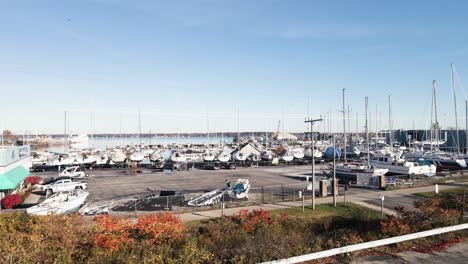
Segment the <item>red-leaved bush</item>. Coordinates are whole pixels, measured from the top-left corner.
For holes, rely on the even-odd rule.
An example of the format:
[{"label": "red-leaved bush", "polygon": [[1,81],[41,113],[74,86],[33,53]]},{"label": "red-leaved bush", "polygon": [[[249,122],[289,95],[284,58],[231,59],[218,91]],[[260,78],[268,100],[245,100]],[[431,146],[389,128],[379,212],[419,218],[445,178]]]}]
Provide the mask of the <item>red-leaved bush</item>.
[{"label": "red-leaved bush", "polygon": [[135,226],[134,227],[137,231],[139,235],[138,239],[144,239],[150,243],[155,244],[167,243],[178,239],[183,236],[183,226],[181,221],[178,217],[173,214],[165,212],[166,213],[148,215],[140,216]]},{"label": "red-leaved bush", "polygon": [[[240,210],[237,214],[230,216],[225,217],[242,226],[243,229],[249,232],[253,231],[257,227],[261,225],[270,225],[274,223],[274,219],[270,216],[269,212],[262,209],[257,210],[252,210],[250,213],[249,210]],[[287,216],[282,216],[281,219],[286,219]]]},{"label": "red-leaved bush", "polygon": [[43,181],[43,179],[39,176],[29,176],[23,181],[27,184],[35,185],[37,184],[41,184]]},{"label": "red-leaved bush", "polygon": [[10,194],[12,195],[7,195],[1,200],[1,204],[2,208],[7,209],[11,209],[16,206],[22,203],[22,196],[18,194]]},{"label": "red-leaved bush", "polygon": [[99,232],[95,239],[95,244],[100,247],[106,249],[109,253],[119,251],[128,247],[137,242],[143,242],[147,244],[156,245],[165,244],[174,241],[183,237],[184,231],[182,223],[178,217],[170,213],[163,213],[159,214],[156,214],[140,216],[135,224],[130,219],[116,218],[109,215],[97,217],[96,220]]},{"label": "red-leaved bush", "polygon": [[118,251],[133,243],[133,239],[130,238],[130,233],[132,224],[130,220],[121,218],[115,218],[109,215],[104,215],[96,217],[97,226],[99,231],[94,241],[96,245],[109,251],[109,253],[113,252]]}]

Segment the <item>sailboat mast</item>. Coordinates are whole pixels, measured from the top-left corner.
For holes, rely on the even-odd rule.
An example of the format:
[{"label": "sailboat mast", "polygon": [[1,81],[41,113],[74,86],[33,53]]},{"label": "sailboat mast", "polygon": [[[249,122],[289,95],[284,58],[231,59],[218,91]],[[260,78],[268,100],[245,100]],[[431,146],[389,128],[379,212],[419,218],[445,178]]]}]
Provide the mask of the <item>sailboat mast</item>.
[{"label": "sailboat mast", "polygon": [[437,150],[439,150],[440,134],[439,128],[440,129],[438,121],[437,104],[436,84],[436,81],[434,81],[433,83],[433,87],[434,109],[434,127],[435,137],[436,145],[435,143],[436,149]]},{"label": "sailboat mast", "polygon": [[377,144],[378,140],[379,133],[378,120],[379,120],[378,117],[378,105],[376,104],[375,120],[375,141]]},{"label": "sailboat mast", "polygon": [[368,122],[368,98],[366,95],[365,100],[365,118],[366,116],[365,125],[365,131],[367,154],[367,166],[369,166],[370,155],[369,140]]},{"label": "sailboat mast", "polygon": [[[238,129],[237,134],[237,143],[240,143],[240,107],[238,103],[237,110],[237,131]],[[268,139],[269,138],[265,139],[268,140]]]},{"label": "sailboat mast", "polygon": [[140,105],[138,108],[138,128],[139,130],[138,135],[138,139],[140,145],[141,143],[141,116]]},{"label": "sailboat mast", "polygon": [[358,144],[359,144],[359,138],[360,140],[359,131],[359,123],[358,119],[359,121],[359,115],[357,111],[356,113],[356,136]]},{"label": "sailboat mast", "polygon": [[431,107],[431,114],[430,131],[430,149],[432,152],[433,148],[433,137],[434,131],[433,131],[435,127],[434,126],[433,117],[434,113],[434,109],[435,91],[435,86],[436,80],[433,80],[432,85],[432,93],[431,100],[432,98]]},{"label": "sailboat mast", "polygon": [[389,138],[390,148],[391,152],[393,149],[393,145],[392,130],[392,120],[391,118],[392,110],[391,95],[389,95],[389,126]]},{"label": "sailboat mast", "polygon": [[[67,136],[67,111],[64,111],[64,151],[66,154],[67,150],[67,146],[68,144],[67,139],[68,141]],[[3,139],[3,136],[2,137]]]},{"label": "sailboat mast", "polygon": [[345,102],[345,88],[343,88],[342,91],[343,103],[342,107],[343,117],[343,124],[344,140],[344,144],[343,148],[344,154],[344,161],[346,164],[347,160],[347,156],[346,149],[347,144],[346,127],[346,119]]},{"label": "sailboat mast", "polygon": [[465,154],[467,154],[468,152],[468,100],[465,100]]},{"label": "sailboat mast", "polygon": [[454,75],[454,65],[452,62],[451,67],[451,73],[452,87],[454,104],[455,120],[455,128],[456,138],[457,154],[460,154],[460,149],[458,127],[457,105],[456,95],[456,91]]},{"label": "sailboat mast", "polygon": [[348,103],[347,110],[348,125],[348,129],[350,132],[350,143],[352,144],[353,139],[352,134],[351,124],[350,121],[351,123],[350,118],[350,107]]}]

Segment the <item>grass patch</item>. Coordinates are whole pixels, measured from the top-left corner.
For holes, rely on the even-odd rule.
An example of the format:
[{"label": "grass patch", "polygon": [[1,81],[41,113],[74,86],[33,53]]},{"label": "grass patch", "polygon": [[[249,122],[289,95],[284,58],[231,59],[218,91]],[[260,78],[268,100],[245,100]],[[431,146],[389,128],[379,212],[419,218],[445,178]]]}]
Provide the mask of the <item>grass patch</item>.
[{"label": "grass patch", "polygon": [[[464,188],[454,188],[452,189],[440,190],[439,193],[446,193],[459,194],[463,194],[464,190]],[[429,191],[431,192],[423,192],[412,194],[419,197],[430,198],[435,197],[435,192],[433,191]]]},{"label": "grass patch", "polygon": [[337,217],[352,218],[359,216],[362,218],[374,219],[378,219],[382,218],[381,213],[349,202],[348,202],[346,206],[342,203],[338,203],[336,208],[331,204],[322,204],[316,205],[316,209],[314,211],[311,205],[306,206],[304,212],[302,212],[302,207],[296,207],[274,210],[270,213],[274,215],[279,215],[281,212],[286,213],[290,216],[303,217],[318,219],[335,216]]},{"label": "grass patch", "polygon": [[[296,217],[301,218],[301,217],[318,220],[325,218],[335,217],[339,217],[349,219],[369,220],[384,219],[386,216],[382,216],[380,212],[360,206],[356,204],[348,202],[346,206],[342,203],[338,203],[336,208],[331,204],[320,204],[316,205],[316,209],[314,211],[311,205],[306,205],[302,213],[302,207],[293,207],[273,210],[269,211],[271,215],[279,216],[282,213],[286,213],[290,217]],[[195,227],[201,225],[206,219],[196,220],[192,221],[184,222],[184,227]]]}]

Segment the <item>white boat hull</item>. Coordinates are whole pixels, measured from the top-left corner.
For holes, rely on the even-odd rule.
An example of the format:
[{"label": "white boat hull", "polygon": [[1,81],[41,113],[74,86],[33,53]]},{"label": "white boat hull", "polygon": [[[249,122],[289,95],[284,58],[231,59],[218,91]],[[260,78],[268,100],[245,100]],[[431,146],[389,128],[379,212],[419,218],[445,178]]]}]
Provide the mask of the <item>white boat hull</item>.
[{"label": "white boat hull", "polygon": [[77,196],[72,196],[68,193],[59,193],[55,194],[56,196],[47,199],[42,203],[35,206],[31,207],[26,210],[28,214],[39,215],[54,215],[65,214],[70,213],[76,211],[84,204],[86,200],[90,193],[82,191]]},{"label": "white boat hull", "polygon": [[388,169],[388,173],[392,174],[407,175],[420,175],[431,176],[435,175],[436,171],[436,166],[433,165],[413,166],[394,165],[383,162],[374,161],[370,161],[371,165],[377,168],[384,169]]}]

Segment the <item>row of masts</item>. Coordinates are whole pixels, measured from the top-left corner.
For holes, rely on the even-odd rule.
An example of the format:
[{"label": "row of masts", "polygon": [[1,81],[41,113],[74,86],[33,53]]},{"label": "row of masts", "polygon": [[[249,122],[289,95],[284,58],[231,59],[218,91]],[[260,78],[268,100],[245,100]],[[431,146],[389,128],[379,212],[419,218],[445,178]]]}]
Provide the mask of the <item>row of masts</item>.
[{"label": "row of masts", "polygon": [[[440,138],[440,126],[438,120],[436,85],[436,80],[433,80],[432,85],[431,115],[430,138],[430,147],[431,151],[435,150],[439,150]],[[451,80],[454,104],[455,128],[456,133],[455,136],[456,149],[458,154],[460,153],[460,146],[458,128],[458,120],[457,105],[456,88],[454,64],[452,62],[451,67]],[[348,128],[350,128],[350,108],[347,104],[347,111],[346,110],[345,89],[343,87],[342,92],[342,110],[343,120],[344,146],[347,146],[347,137],[346,114],[347,113],[348,121]],[[393,145],[392,128],[392,109],[391,96],[388,96],[389,110],[388,108],[389,128],[388,130],[389,136],[390,149]],[[366,118],[365,125],[366,141],[369,145],[368,100],[368,96],[365,99],[365,106],[366,110],[365,117]],[[140,107],[138,107],[138,139],[141,143],[141,114]],[[64,138],[67,139],[67,111],[65,111],[64,120]],[[468,101],[465,100],[466,124],[465,130],[468,132]],[[237,114],[237,119],[238,138],[240,138],[239,115],[239,107],[238,105]],[[328,126],[329,134],[331,134],[331,115],[329,114]],[[209,123],[208,112],[207,114],[207,122],[208,138],[210,137],[209,130],[210,125]],[[358,133],[358,116],[356,116],[356,133]],[[310,116],[309,96],[308,98],[308,107],[307,105],[308,116]],[[344,150],[344,160],[347,161],[347,154]],[[68,150],[68,142],[65,142],[65,150]],[[121,133],[122,120],[120,120],[120,131]],[[467,147],[468,145],[468,137],[466,137]],[[91,116],[91,122],[93,122],[93,116]],[[376,127],[378,122],[376,116]],[[376,114],[378,113],[376,105]]]}]

